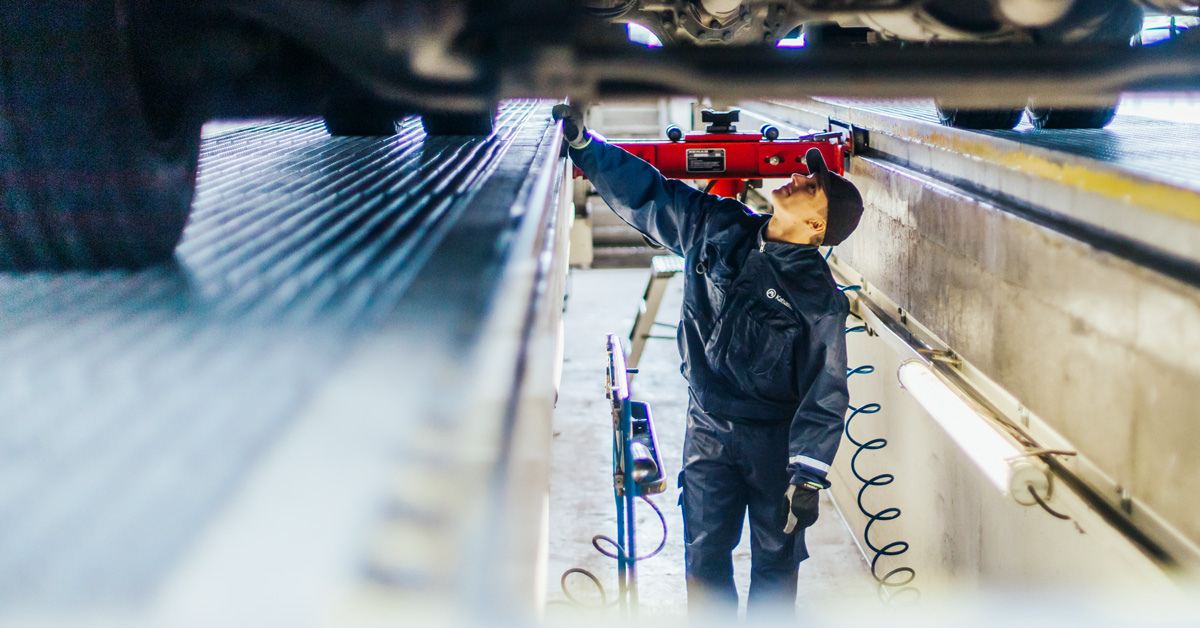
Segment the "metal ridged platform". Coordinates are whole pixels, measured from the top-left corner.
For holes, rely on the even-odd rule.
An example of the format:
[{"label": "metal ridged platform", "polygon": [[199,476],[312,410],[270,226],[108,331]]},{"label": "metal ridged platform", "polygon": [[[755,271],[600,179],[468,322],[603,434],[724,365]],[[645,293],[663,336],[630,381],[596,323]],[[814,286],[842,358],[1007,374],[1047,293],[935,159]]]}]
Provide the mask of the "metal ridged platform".
[{"label": "metal ridged platform", "polygon": [[[422,304],[405,314],[408,289],[425,273],[441,273],[424,283],[447,285],[447,297],[422,328],[424,347],[447,355],[399,356],[383,370],[415,358],[452,365],[481,341],[477,330],[490,314],[521,219],[519,194],[529,194],[527,178],[541,167],[536,157],[557,148],[546,104],[518,101],[503,106],[492,137],[425,137],[418,118],[405,119],[396,137],[330,139],[319,119],[262,124],[209,137],[202,148],[198,196],[174,267],[130,273],[0,275],[0,617],[50,617],[96,609],[137,609],[153,598],[205,528],[270,450],[285,437],[351,353],[397,320],[424,320]],[[419,420],[423,400],[413,397],[413,408],[389,407],[398,425]],[[380,444],[394,453],[403,448],[403,431],[388,427],[396,442]],[[471,298],[455,299],[454,290],[470,290]]]},{"label": "metal ridged platform", "polygon": [[[1200,160],[1200,120],[1193,124],[1159,120],[1140,116],[1119,114],[1104,129],[1036,130],[1025,117],[1013,131],[982,130],[975,133],[1106,163],[1149,178],[1200,191],[1200,177],[1195,176],[1195,163]],[[865,111],[911,119],[933,124],[940,124],[933,103],[928,101],[849,101],[837,100],[831,102]]]}]

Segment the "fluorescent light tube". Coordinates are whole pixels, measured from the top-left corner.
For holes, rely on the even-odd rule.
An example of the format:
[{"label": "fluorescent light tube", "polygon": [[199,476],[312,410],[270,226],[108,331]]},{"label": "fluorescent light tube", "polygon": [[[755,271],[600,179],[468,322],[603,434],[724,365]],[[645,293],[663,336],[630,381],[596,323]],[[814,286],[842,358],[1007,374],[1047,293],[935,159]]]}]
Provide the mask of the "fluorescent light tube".
[{"label": "fluorescent light tube", "polygon": [[1045,472],[1025,455],[1024,448],[999,431],[992,421],[971,405],[953,388],[920,360],[910,360],[901,364],[898,373],[901,384],[934,419],[997,490],[1024,505],[1032,505],[1036,502],[1029,493],[1030,486],[1044,499],[1049,499],[1050,480]]}]

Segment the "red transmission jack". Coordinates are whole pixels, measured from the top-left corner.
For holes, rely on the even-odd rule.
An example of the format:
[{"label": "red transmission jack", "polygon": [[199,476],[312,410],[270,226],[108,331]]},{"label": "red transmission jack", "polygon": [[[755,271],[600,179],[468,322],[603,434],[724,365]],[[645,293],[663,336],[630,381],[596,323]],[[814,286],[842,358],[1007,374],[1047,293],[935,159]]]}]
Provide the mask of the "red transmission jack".
[{"label": "red transmission jack", "polygon": [[[666,177],[680,179],[696,179],[709,181],[705,191],[734,199],[743,192],[748,181],[769,178],[788,178],[794,173],[809,174],[803,158],[811,147],[820,150],[829,170],[843,176],[847,147],[841,142],[841,132],[820,133],[791,140],[780,140],[778,128],[765,124],[758,133],[737,132],[735,125],[739,118],[739,111],[719,112],[704,109],[701,121],[711,123],[704,133],[684,134],[677,126],[667,128],[668,140],[615,140],[611,142],[654,166]],[[575,167],[574,176],[583,176],[579,169]]]}]

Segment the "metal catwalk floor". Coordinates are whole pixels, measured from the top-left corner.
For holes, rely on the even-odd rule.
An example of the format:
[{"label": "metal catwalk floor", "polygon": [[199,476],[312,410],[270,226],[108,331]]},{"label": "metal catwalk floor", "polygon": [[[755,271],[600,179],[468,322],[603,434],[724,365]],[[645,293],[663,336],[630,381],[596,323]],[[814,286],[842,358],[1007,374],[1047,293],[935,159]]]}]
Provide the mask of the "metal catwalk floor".
[{"label": "metal catwalk floor", "polygon": [[[976,131],[981,134],[1011,140],[1024,144],[1099,161],[1148,178],[1200,191],[1200,177],[1196,176],[1196,164],[1200,162],[1200,119],[1191,124],[1132,115],[1120,114],[1104,129],[1036,130],[1025,117],[1013,131]],[[900,116],[935,124],[939,122],[933,103],[928,101],[899,102],[895,101],[855,101],[837,100],[832,102],[882,114]]]},{"label": "metal catwalk floor", "polygon": [[[485,307],[508,225],[466,224],[459,218],[483,205],[500,208],[504,222],[549,128],[548,105],[521,101],[504,106],[491,138],[425,137],[417,117],[405,120],[397,136],[384,138],[329,138],[319,120],[262,124],[207,137],[202,150],[198,194],[175,266],[136,272],[0,275],[0,618],[135,608],[149,603],[265,453],[285,436],[351,352],[392,319],[421,273],[445,273],[447,264],[431,270],[426,263],[450,233],[448,260],[460,259],[467,282],[457,289],[478,296],[456,300],[452,290],[422,332],[435,350],[439,341],[468,343]],[[387,425],[378,436],[403,439],[403,431]],[[405,409],[390,408],[401,424]],[[436,356],[424,355],[418,362],[437,363]],[[421,319],[420,311],[400,318]]]}]

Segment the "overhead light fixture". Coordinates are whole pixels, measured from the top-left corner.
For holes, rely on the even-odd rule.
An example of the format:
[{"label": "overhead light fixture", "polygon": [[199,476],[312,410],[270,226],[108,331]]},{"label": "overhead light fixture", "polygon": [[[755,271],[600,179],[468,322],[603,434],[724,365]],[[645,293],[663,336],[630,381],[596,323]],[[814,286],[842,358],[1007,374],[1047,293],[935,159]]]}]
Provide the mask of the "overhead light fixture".
[{"label": "overhead light fixture", "polygon": [[801,34],[797,37],[780,39],[776,44],[777,47],[782,48],[802,48],[806,46],[806,38],[804,34]]},{"label": "overhead light fixture", "polygon": [[1038,502],[1029,490],[1035,491],[1042,500],[1049,499],[1050,479],[1040,466],[1033,463],[1023,447],[1008,436],[1000,432],[994,422],[971,404],[949,383],[931,369],[925,362],[913,359],[902,363],[898,372],[900,383],[935,420],[997,490],[1024,505],[1033,505]]},{"label": "overhead light fixture", "polygon": [[627,24],[627,33],[628,39],[632,42],[640,44],[650,48],[661,48],[662,44],[658,37],[646,27],[639,24],[631,22]]}]

